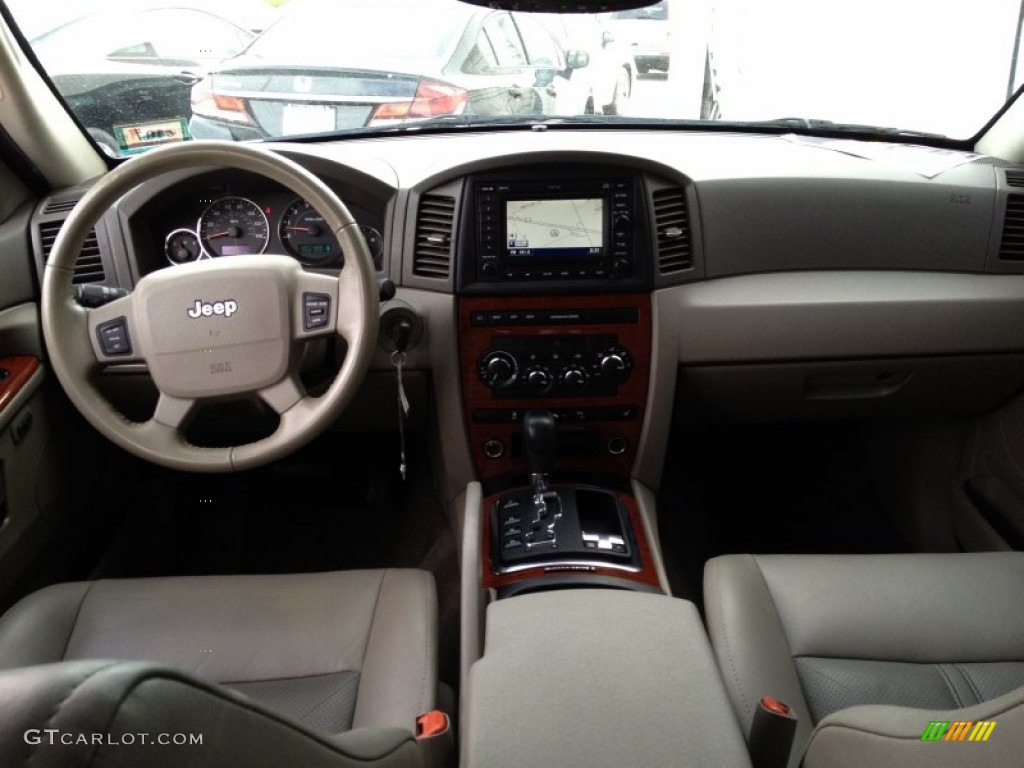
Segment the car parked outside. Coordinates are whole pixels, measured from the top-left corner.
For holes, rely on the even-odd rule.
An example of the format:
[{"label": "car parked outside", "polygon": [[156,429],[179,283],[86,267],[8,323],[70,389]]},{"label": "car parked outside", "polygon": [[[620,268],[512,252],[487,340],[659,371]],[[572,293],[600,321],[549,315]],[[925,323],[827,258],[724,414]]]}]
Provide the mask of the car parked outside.
[{"label": "car parked outside", "polygon": [[670,41],[668,0],[661,0],[652,5],[634,9],[614,12],[607,23],[616,37],[632,51],[638,73],[645,74],[653,70],[668,71],[670,62]]},{"label": "car parked outside", "polygon": [[222,64],[193,89],[191,132],[197,138],[254,139],[397,123],[448,115],[496,117],[528,115],[571,115],[583,113],[587,99],[576,71],[587,66],[590,57],[583,51],[571,48],[535,16],[480,8],[451,0],[362,0],[340,3],[294,1],[283,7],[284,15],[242,54]]},{"label": "car parked outside", "polygon": [[571,41],[571,45],[585,51],[589,57],[589,66],[571,74],[585,83],[589,107],[584,112],[617,115],[625,114],[635,78],[635,68],[631,51],[619,42],[614,31],[596,15],[574,14],[542,14],[543,20],[553,28],[560,39]]},{"label": "car parked outside", "polygon": [[98,144],[111,156],[132,154],[160,141],[187,139],[191,86],[203,78],[210,67],[244,49],[254,37],[249,31],[221,17],[200,9],[161,7],[121,13],[99,13],[81,17],[43,33],[30,41],[33,49],[71,109]]}]

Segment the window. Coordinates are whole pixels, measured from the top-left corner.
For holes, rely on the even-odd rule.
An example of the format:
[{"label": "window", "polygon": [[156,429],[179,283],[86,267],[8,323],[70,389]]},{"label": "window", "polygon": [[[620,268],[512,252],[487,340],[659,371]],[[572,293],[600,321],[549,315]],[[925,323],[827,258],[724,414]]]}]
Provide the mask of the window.
[{"label": "window", "polygon": [[484,23],[482,33],[486,38],[491,49],[497,66],[503,68],[512,68],[524,66],[528,63],[527,57],[514,22],[509,14],[502,13],[490,17]]},{"label": "window", "polygon": [[560,53],[549,31],[533,18],[518,15],[516,22],[530,64],[534,66],[540,66],[563,70]]}]

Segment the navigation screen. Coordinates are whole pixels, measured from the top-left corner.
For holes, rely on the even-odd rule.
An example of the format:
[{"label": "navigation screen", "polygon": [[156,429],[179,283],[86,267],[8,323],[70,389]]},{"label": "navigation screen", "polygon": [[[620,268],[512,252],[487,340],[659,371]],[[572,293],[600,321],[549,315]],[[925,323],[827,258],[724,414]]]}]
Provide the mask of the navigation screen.
[{"label": "navigation screen", "polygon": [[568,199],[506,200],[506,220],[507,248],[509,256],[572,257],[593,257],[602,255],[604,238],[604,198]]}]

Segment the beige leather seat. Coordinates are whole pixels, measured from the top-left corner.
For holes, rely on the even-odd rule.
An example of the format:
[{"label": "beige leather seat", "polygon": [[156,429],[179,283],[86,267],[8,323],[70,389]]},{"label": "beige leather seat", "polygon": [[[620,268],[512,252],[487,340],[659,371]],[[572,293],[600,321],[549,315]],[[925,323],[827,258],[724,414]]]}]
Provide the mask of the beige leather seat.
[{"label": "beige leather seat", "polygon": [[[222,692],[230,702],[246,702],[328,738],[352,729],[399,728],[407,736],[415,727],[416,716],[435,708],[437,687],[436,596],[432,575],[418,570],[370,570],[313,574],[163,578],[68,583],[49,587],[26,597],[0,619],[0,667],[2,680],[51,692],[61,687],[40,664],[101,659],[155,662],[188,674],[174,677],[175,685]],[[99,672],[112,682],[139,675],[138,665],[119,666]],[[89,666],[62,664],[55,679],[76,680],[93,668]],[[196,682],[192,677],[242,693],[245,699]],[[166,678],[166,671],[142,674]]]},{"label": "beige leather seat", "polygon": [[[1019,765],[1024,751],[1024,553],[851,556],[767,556],[733,555],[712,559],[705,568],[704,587],[708,629],[723,678],[743,728],[748,737],[757,702],[766,695],[782,700],[798,715],[799,723],[789,765],[815,766]],[[937,743],[921,740],[930,722],[997,722],[987,742]]]}]

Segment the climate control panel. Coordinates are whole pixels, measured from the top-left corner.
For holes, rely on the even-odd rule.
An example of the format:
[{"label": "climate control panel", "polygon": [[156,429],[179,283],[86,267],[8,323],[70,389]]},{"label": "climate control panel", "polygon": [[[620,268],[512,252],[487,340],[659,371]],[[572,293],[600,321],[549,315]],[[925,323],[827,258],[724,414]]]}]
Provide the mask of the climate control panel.
[{"label": "climate control panel", "polygon": [[459,340],[460,374],[466,428],[479,477],[484,480],[510,477],[527,471],[523,445],[523,415],[533,408],[550,410],[556,422],[556,471],[580,471],[627,478],[635,459],[644,422],[650,374],[651,342],[651,299],[649,294],[624,293],[556,296],[462,297],[459,307]]},{"label": "climate control panel", "polygon": [[477,371],[480,379],[496,398],[573,397],[600,397],[617,395],[619,386],[630,377],[634,365],[632,356],[614,333],[587,334],[494,336],[488,348],[479,357]]}]

